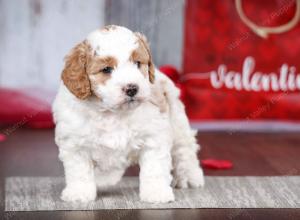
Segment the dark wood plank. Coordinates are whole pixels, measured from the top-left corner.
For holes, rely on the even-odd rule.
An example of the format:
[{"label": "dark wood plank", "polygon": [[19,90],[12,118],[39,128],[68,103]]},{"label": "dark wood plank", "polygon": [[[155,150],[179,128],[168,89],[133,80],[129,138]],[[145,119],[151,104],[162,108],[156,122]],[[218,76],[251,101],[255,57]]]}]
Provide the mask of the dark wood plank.
[{"label": "dark wood plank", "polygon": [[0,143],[1,149],[3,153],[1,158],[3,165],[3,170],[6,176],[54,176],[63,175],[63,170],[62,165],[58,159],[58,149],[54,142],[54,130],[42,130],[20,129],[8,136],[6,142]]},{"label": "dark wood plank", "polygon": [[[57,157],[58,150],[54,143],[54,134],[53,130],[41,130],[19,129],[11,134],[5,142],[0,142],[0,219],[12,220],[17,219],[100,219],[187,219],[300,219],[300,209],[192,209],[170,210],[113,210],[91,211],[76,211],[38,212],[4,212],[4,197],[3,193],[4,185],[4,178],[7,176],[58,176],[63,175],[63,171],[62,166]],[[231,134],[227,132],[202,132],[197,136],[202,147],[200,158],[207,158],[228,159],[233,161],[235,166],[230,170],[205,170],[206,175],[219,175],[223,176],[240,175],[299,175],[300,165],[299,154],[300,156],[300,137],[299,133],[278,133],[274,134],[264,133],[235,133]],[[138,175],[138,166],[128,170],[127,175]]]},{"label": "dark wood plank", "polygon": [[[224,159],[232,161],[234,165],[233,169],[229,170],[205,170],[205,175],[227,175],[231,176],[234,175],[238,176],[253,175],[257,176],[270,175],[276,175],[278,174],[270,165],[264,158],[254,153],[253,149],[251,148],[253,141],[252,142],[253,135],[247,135],[239,133],[232,134],[224,132],[222,133],[203,133],[199,134],[198,138],[202,148],[202,150],[199,154],[201,159],[209,158]],[[258,166],[262,169],[257,169]]]},{"label": "dark wood plank", "polygon": [[2,219],[9,220],[22,220],[26,219],[31,220],[51,220],[55,219],[60,220],[64,220],[105,219],[132,220],[136,219],[149,220],[169,219],[176,220],[207,220],[205,219],[222,220],[226,219],[231,220],[265,220],[269,219],[292,220],[299,220],[300,216],[300,209],[181,209],[179,210],[117,210],[93,211],[76,211],[40,212],[4,213]]}]

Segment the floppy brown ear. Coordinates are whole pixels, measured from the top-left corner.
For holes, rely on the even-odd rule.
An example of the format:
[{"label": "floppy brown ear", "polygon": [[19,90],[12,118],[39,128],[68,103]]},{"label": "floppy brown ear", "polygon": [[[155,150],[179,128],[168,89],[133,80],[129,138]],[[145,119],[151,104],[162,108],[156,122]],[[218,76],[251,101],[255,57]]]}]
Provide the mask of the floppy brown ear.
[{"label": "floppy brown ear", "polygon": [[63,71],[62,72],[62,79],[65,85],[69,90],[70,92],[80,99],[85,99],[91,95],[91,87],[90,82],[88,76],[86,72],[86,68],[88,56],[89,56],[90,48],[89,44],[85,41],[84,41],[79,44],[75,46],[65,58],[65,66]]},{"label": "floppy brown ear", "polygon": [[155,77],[155,68],[153,62],[151,53],[149,45],[147,41],[147,38],[142,34],[138,32],[135,32],[136,35],[139,39],[141,43],[145,48],[146,49],[149,56],[148,68],[149,80],[152,83],[154,83]]}]

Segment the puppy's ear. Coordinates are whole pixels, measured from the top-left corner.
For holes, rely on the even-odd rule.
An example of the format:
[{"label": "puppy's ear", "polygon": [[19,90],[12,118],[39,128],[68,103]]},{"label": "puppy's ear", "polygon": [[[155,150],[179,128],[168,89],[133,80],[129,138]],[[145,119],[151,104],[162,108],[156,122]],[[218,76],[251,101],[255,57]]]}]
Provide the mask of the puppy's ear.
[{"label": "puppy's ear", "polygon": [[142,34],[138,32],[135,32],[135,34],[138,38],[141,44],[143,45],[147,52],[149,56],[148,67],[149,81],[152,83],[154,83],[155,77],[155,68],[153,62],[151,53],[149,45],[147,41],[147,38]]},{"label": "puppy's ear", "polygon": [[65,66],[63,71],[62,72],[62,79],[66,87],[68,88],[70,92],[80,99],[85,99],[91,95],[91,87],[90,82],[88,76],[86,72],[87,61],[91,50],[90,45],[85,41],[84,41],[79,44],[75,46],[65,58]]}]

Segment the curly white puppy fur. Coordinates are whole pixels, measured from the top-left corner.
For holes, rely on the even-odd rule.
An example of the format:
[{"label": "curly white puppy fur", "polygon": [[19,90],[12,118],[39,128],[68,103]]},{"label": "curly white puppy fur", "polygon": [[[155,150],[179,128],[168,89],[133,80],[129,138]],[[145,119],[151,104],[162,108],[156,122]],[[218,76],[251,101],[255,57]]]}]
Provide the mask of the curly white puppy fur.
[{"label": "curly white puppy fur", "polygon": [[116,184],[122,177],[126,168],[134,163],[138,163],[140,167],[140,197],[142,201],[156,203],[174,201],[174,196],[171,184],[173,177],[173,185],[179,187],[198,187],[204,184],[203,173],[197,158],[198,145],[195,138],[195,132],[190,129],[183,105],[179,98],[179,91],[169,79],[154,67],[146,38],[142,34],[133,32],[124,27],[116,26],[107,26],[104,28],[93,32],[82,42],[73,48],[66,58],[65,66],[62,75],[62,82],[53,106],[54,117],[56,124],[55,140],[59,148],[59,157],[63,163],[65,172],[66,186],[62,193],[62,199],[66,201],[73,201],[88,202],[96,199],[97,188]]}]

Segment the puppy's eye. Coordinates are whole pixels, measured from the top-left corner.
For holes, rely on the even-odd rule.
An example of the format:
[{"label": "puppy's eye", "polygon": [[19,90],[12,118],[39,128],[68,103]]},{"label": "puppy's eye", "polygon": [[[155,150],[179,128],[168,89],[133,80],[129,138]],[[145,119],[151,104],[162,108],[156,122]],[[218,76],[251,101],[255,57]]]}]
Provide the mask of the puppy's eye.
[{"label": "puppy's eye", "polygon": [[102,69],[101,72],[106,73],[104,74],[108,74],[112,73],[113,69],[112,67],[106,67]]},{"label": "puppy's eye", "polygon": [[141,66],[141,62],[139,61],[135,61],[135,63],[139,69]]}]

